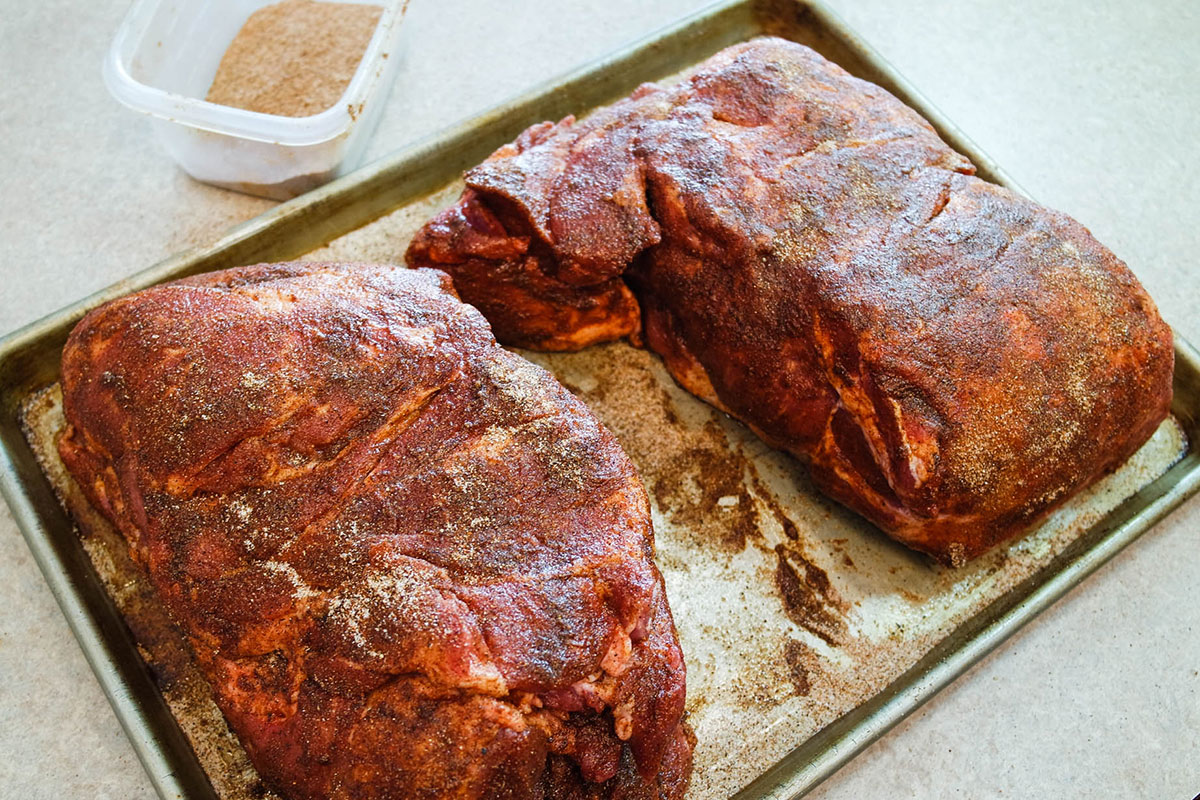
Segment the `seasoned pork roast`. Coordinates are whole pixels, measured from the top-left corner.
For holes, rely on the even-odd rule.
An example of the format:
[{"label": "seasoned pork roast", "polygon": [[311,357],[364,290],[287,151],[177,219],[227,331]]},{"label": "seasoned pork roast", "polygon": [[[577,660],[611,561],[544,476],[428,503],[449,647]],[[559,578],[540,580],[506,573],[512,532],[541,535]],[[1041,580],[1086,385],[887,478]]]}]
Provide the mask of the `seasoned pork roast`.
[{"label": "seasoned pork roast", "polygon": [[90,499],[123,533],[213,685],[216,700],[265,780],[289,798],[496,798],[658,800],[682,797],[690,770],[691,746],[683,726],[684,666],[654,553],[647,497],[632,466],[610,433],[547,373],[497,346],[483,317],[456,298],[444,274],[372,265],[282,264],[229,270],[152,288],[105,305],[81,320],[64,350],[62,383],[68,428],[60,442],[61,457]]},{"label": "seasoned pork roast", "polygon": [[819,487],[901,541],[955,565],[1020,532],[1134,452],[1169,412],[1173,363],[1172,334],[1128,268],[1074,220],[973,176],[973,165],[942,142],[928,123],[881,88],[857,79],[805,47],[766,37],[724,50],[672,88],[650,85],[585,119],[535,125],[467,174],[463,198],[420,231],[407,252],[408,263],[449,271],[461,296],[484,312],[502,342],[536,349],[570,350],[621,337],[646,342],[685,388],[750,425],[765,440],[806,460]]}]

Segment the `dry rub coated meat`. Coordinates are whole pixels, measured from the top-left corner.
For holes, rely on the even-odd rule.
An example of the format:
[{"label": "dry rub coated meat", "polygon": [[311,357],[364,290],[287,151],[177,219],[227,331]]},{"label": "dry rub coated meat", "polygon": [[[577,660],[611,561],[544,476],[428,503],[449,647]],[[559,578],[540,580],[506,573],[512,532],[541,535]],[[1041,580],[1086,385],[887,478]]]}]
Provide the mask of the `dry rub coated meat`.
[{"label": "dry rub coated meat", "polygon": [[722,51],[671,89],[650,85],[585,119],[534,126],[468,173],[461,201],[428,223],[409,246],[408,262],[449,271],[462,298],[482,309],[502,342],[538,349],[571,350],[626,335],[658,352],[681,385],[748,424],[765,440],[806,460],[819,487],[906,544],[955,565],[1018,533],[1137,450],[1169,412],[1173,363],[1172,334],[1128,268],[1074,220],[973,176],[974,166],[942,142],[929,124],[883,89],[857,79],[802,45],[766,37]]},{"label": "dry rub coated meat", "polygon": [[496,798],[658,800],[682,797],[690,770],[691,746],[683,728],[684,666],[654,555],[648,502],[635,471],[610,433],[546,372],[497,346],[482,316],[456,298],[445,274],[372,265],[286,264],[236,268],[149,289],[93,310],[74,330],[63,354],[64,408],[69,426],[58,446],[64,461],[93,503],[120,529],[203,666],[219,705],[265,780],[290,798]]}]

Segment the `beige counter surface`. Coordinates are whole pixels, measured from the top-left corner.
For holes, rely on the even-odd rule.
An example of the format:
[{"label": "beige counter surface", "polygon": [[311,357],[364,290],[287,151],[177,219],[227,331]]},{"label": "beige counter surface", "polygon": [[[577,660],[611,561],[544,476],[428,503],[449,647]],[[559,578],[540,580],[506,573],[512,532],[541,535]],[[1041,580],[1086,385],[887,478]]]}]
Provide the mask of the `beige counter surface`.
[{"label": "beige counter surface", "polygon": [[[1184,0],[1150,3],[1012,0],[939,1],[831,0],[833,6],[1033,196],[1078,218],[1132,266],[1179,334],[1200,344],[1200,168],[1194,151],[1200,138],[1200,4]],[[1200,788],[1200,502],[1197,496],[814,792],[818,798],[1096,797],[1191,799]],[[272,203],[193,183],[157,148],[146,120],[111,101],[100,82],[100,61],[128,4],[126,0],[3,2],[0,15],[0,332],[10,331],[187,246],[210,242],[225,228],[270,208]],[[484,0],[411,0],[399,77],[367,158],[375,158],[619,46],[704,5],[696,0],[495,3]],[[5,507],[0,504],[0,798],[150,798],[155,795]]]}]

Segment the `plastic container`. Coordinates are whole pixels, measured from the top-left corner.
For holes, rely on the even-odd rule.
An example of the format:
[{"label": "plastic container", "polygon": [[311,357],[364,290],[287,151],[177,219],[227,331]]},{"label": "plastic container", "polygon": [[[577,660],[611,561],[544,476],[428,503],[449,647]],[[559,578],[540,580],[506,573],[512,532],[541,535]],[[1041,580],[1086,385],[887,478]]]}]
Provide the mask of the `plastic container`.
[{"label": "plastic container", "polygon": [[358,166],[370,134],[377,123],[398,61],[393,50],[407,0],[345,0],[382,6],[380,20],[358,68],[339,102],[322,112],[308,117],[286,117],[243,110],[204,101],[223,54],[252,12],[277,0],[137,0],[120,26],[105,62],[103,73],[106,86],[121,103],[153,116],[153,126],[164,147],[186,172],[199,181],[273,199],[289,199]]}]

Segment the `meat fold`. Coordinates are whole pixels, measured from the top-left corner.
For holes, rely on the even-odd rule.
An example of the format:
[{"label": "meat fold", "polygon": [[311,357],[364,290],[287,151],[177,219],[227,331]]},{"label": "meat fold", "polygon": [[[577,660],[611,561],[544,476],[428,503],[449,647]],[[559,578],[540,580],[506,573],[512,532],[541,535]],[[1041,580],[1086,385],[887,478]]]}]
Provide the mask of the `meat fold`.
[{"label": "meat fold", "polygon": [[682,723],[685,668],[654,554],[648,502],[636,472],[610,433],[545,371],[499,347],[480,313],[458,301],[445,274],[390,266],[299,263],[246,267],[157,286],[102,306],[81,320],[64,349],[62,383],[67,428],[58,445],[64,462],[92,502],[121,532],[194,651],[219,705],[265,781],[288,798],[460,798],[665,800],[682,797],[690,770],[691,745]]},{"label": "meat fold", "polygon": [[974,176],[973,164],[944,144],[926,121],[881,88],[853,77],[806,47],[769,36],[721,51],[673,87],[648,86],[584,119],[534,126],[468,173],[461,200],[429,222],[409,244],[407,262],[447,270],[464,300],[481,308],[503,343],[542,350],[572,350],[625,336],[656,351],[681,386],[746,423],[763,439],[806,460],[816,485],[899,540],[955,565],[1026,529],[1085,486],[1123,462],[1149,437],[1169,411],[1173,365],[1172,334],[1129,269],[1076,221]]}]

